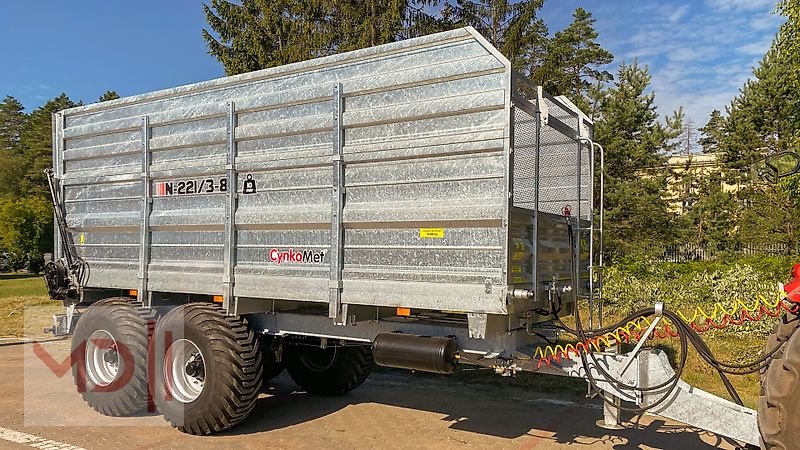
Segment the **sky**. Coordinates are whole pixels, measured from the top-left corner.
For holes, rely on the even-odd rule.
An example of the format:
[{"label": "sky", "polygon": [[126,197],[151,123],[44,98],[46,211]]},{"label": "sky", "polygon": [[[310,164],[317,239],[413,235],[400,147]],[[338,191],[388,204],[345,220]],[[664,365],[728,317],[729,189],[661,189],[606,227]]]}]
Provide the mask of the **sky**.
[{"label": "sky", "polygon": [[[0,12],[0,62],[0,96],[11,95],[17,97],[29,112],[63,91],[74,100],[93,102],[108,89],[126,96],[224,76],[221,64],[208,54],[201,32],[206,25],[201,1],[189,0],[81,1],[27,0],[6,2]],[[682,105],[696,127],[702,126],[713,109],[725,109],[768,48],[783,19],[771,13],[776,0],[546,0],[541,14],[552,34],[568,25],[575,7],[581,6],[594,14],[600,44],[615,55],[615,61],[606,69],[613,73],[621,62],[631,62],[635,59],[649,67],[659,113],[664,117]]]}]

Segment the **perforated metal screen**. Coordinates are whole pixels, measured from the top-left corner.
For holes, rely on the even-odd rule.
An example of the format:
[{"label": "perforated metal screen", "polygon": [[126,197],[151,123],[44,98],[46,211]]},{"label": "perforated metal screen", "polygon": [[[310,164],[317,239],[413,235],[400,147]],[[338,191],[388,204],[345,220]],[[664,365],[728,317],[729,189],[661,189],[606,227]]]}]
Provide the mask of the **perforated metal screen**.
[{"label": "perforated metal screen", "polygon": [[[592,176],[589,146],[548,125],[537,127],[537,118],[529,112],[534,102],[530,102],[524,109],[520,107],[514,108],[514,176],[512,189],[514,206],[534,210],[536,203],[536,181],[538,175],[539,211],[548,213],[559,214],[568,206],[576,217],[579,213],[582,219],[590,219],[591,215]],[[551,115],[575,130],[577,136],[578,118],[554,103],[547,103]],[[539,175],[536,169],[537,148],[539,153]]]}]

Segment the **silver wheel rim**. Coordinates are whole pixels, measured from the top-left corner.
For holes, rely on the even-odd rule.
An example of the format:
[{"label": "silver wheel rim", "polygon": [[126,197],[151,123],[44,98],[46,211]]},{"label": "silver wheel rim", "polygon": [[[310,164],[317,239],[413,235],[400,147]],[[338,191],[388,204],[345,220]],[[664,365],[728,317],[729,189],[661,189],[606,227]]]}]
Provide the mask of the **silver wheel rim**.
[{"label": "silver wheel rim", "polygon": [[96,330],[90,336],[86,343],[85,358],[85,365],[88,378],[94,385],[101,386],[108,386],[115,380],[119,371],[119,355],[117,343],[109,332],[105,330]]},{"label": "silver wheel rim", "polygon": [[205,382],[206,367],[203,356],[198,347],[192,342],[186,339],[178,339],[170,345],[166,353],[164,363],[165,370],[164,374],[167,388],[172,397],[182,403],[189,403],[197,399],[202,393]]}]

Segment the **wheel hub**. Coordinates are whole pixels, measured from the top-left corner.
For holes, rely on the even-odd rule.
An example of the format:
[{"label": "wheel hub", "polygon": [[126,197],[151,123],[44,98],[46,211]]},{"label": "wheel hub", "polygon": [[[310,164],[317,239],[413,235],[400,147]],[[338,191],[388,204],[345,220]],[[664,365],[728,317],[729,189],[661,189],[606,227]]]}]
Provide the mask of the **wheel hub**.
[{"label": "wheel hub", "polygon": [[199,353],[193,355],[194,360],[188,361],[185,368],[186,374],[190,377],[196,378],[203,382],[205,375],[204,370],[204,364],[201,357]]},{"label": "wheel hub", "polygon": [[164,363],[165,371],[164,375],[167,388],[172,397],[182,403],[190,403],[200,396],[204,388],[206,368],[203,356],[196,344],[186,339],[178,339],[170,345],[166,353]]},{"label": "wheel hub", "polygon": [[118,353],[116,347],[117,346],[112,346],[112,348],[110,348],[103,354],[103,358],[104,362],[105,362],[112,365],[118,365]]},{"label": "wheel hub", "polygon": [[101,386],[106,386],[112,383],[116,378],[119,372],[119,360],[118,347],[117,343],[111,334],[105,330],[96,330],[87,339],[85,351],[85,365],[87,377],[94,385]]}]

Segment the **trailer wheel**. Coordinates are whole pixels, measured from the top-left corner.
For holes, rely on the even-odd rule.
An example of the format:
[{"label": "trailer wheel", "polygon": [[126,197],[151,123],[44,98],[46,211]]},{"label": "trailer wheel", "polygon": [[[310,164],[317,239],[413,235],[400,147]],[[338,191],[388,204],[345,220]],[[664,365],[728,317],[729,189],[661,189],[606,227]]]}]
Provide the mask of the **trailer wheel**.
[{"label": "trailer wheel", "polygon": [[365,381],[371,370],[374,363],[370,346],[345,346],[322,348],[314,346],[301,346],[287,347],[284,353],[284,359],[288,373],[295,382],[309,393],[326,396],[336,396],[344,394],[359,386]]},{"label": "trailer wheel", "polygon": [[148,344],[155,322],[155,311],[144,307],[139,303],[132,303],[126,298],[117,297],[101,300],[91,305],[81,316],[76,326],[71,345],[71,355],[75,358],[72,368],[73,378],[84,401],[99,413],[109,416],[119,416],[131,414],[141,410],[149,404],[147,376]]},{"label": "trailer wheel", "polygon": [[155,402],[165,419],[182,432],[198,435],[215,433],[231,427],[243,421],[254,408],[261,387],[263,373],[262,354],[258,339],[243,317],[227,316],[220,306],[202,303],[192,303],[175,308],[165,315],[157,327],[153,341],[155,365]]},{"label": "trailer wheel", "polygon": [[800,331],[794,332],[800,325],[799,317],[792,315],[785,315],[770,336],[765,347],[767,351],[775,348],[776,343],[785,342],[782,349],[775,353],[766,371],[762,376],[761,394],[758,403],[758,423],[763,449],[795,449],[800,441]]}]

